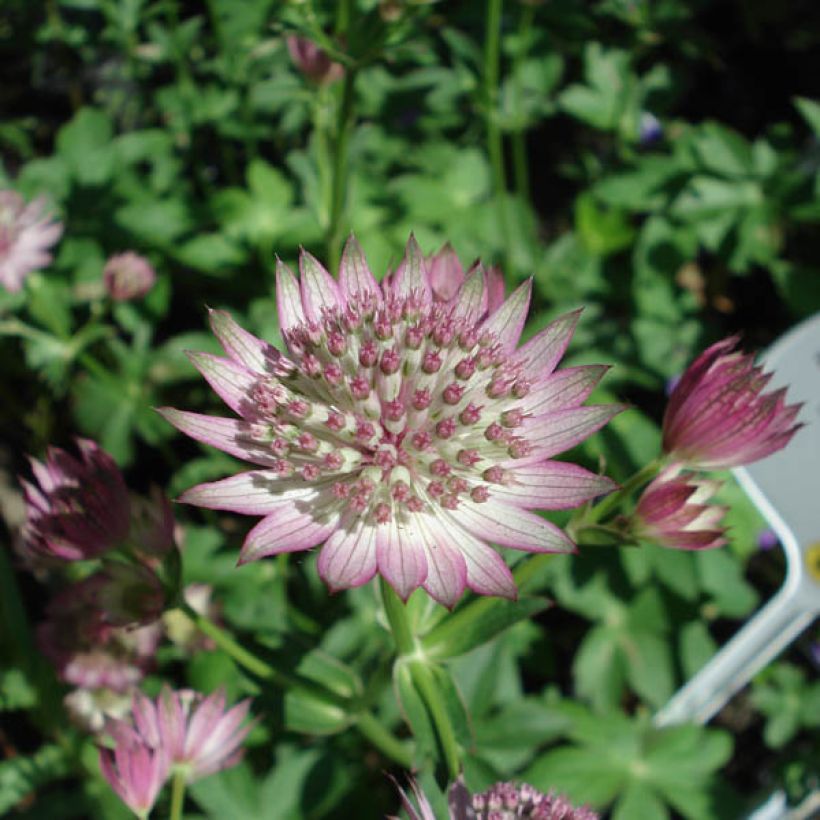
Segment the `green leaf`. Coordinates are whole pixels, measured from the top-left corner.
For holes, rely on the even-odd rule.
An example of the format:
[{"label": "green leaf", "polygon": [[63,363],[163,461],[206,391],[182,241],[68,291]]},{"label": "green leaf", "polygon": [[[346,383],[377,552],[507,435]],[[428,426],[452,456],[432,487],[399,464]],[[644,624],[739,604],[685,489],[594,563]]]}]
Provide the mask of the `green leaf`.
[{"label": "green leaf", "polygon": [[671,205],[671,213],[682,220],[689,221],[709,220],[718,217],[728,218],[727,212],[763,204],[765,200],[764,192],[756,182],[744,181],[724,180],[709,176],[694,176]]},{"label": "green leaf", "polygon": [[729,617],[740,618],[747,616],[757,605],[759,597],[754,588],[743,578],[736,558],[725,550],[709,550],[695,553],[695,559],[703,589],[711,595],[715,604],[721,613]]},{"label": "green leaf", "polygon": [[612,820],[668,820],[670,815],[666,807],[649,785],[633,779],[629,784],[616,803],[612,816]]},{"label": "green leaf", "polygon": [[820,137],[820,105],[817,101],[802,97],[796,97],[793,100],[795,106],[809,126],[816,137]]},{"label": "green leaf", "polygon": [[687,622],[680,628],[679,647],[679,653],[684,677],[688,679],[693,677],[711,658],[717,652],[718,647],[707,627],[701,620]]},{"label": "green leaf", "polygon": [[398,702],[404,718],[411,729],[415,741],[414,760],[417,767],[425,768],[430,760],[435,760],[438,756],[438,746],[434,729],[424,703],[416,689],[408,663],[399,662],[395,664],[393,678]]},{"label": "green leaf", "polygon": [[698,127],[692,135],[692,147],[702,166],[706,169],[721,176],[730,177],[741,177],[750,175],[754,171],[752,152],[749,143],[738,133],[715,122],[709,122]]},{"label": "green leaf", "polygon": [[614,707],[620,701],[627,673],[626,662],[618,642],[620,635],[617,629],[606,625],[594,627],[587,633],[573,660],[573,671],[575,682],[575,688],[579,696],[589,700],[597,710],[602,710]]},{"label": "green leaf", "polygon": [[445,620],[424,637],[422,642],[426,656],[433,660],[442,660],[463,654],[489,641],[514,624],[522,620],[529,619],[549,606],[547,599],[533,597],[510,601],[498,598],[488,598],[482,597],[471,601]]},{"label": "green leaf", "polygon": [[170,245],[191,227],[191,218],[187,204],[181,198],[172,198],[162,199],[150,197],[144,197],[138,200],[127,203],[116,210],[114,216],[117,223],[124,229],[144,242],[153,246],[163,248]]},{"label": "green leaf", "polygon": [[575,228],[580,240],[590,252],[598,256],[605,257],[618,252],[630,246],[635,236],[635,231],[630,223],[627,213],[621,208],[599,204],[590,192],[585,192],[576,199],[575,208]]},{"label": "green leaf", "polygon": [[100,110],[86,107],[79,110],[70,122],[61,128],[56,139],[57,152],[66,163],[74,177],[80,184],[90,186],[99,186],[110,179],[114,170],[114,154],[112,146],[113,126],[107,114]]},{"label": "green leaf", "polygon": [[183,265],[211,274],[220,275],[228,275],[247,260],[247,255],[246,251],[221,233],[199,235],[183,243],[173,251],[176,257]]},{"label": "green leaf", "polygon": [[28,679],[21,669],[12,667],[0,671],[0,710],[7,711],[22,709],[29,709],[36,705],[38,697],[36,688]]},{"label": "green leaf", "polygon": [[0,762],[0,812],[9,812],[26,797],[52,781],[62,778],[68,774],[69,767],[65,751],[60,747],[54,744],[41,746],[33,755],[12,757]]}]

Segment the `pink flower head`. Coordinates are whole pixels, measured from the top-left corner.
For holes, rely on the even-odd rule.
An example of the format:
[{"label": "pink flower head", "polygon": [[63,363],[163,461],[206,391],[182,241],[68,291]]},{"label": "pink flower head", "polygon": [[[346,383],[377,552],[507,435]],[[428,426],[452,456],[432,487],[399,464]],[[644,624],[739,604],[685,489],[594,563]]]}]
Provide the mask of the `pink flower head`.
[{"label": "pink flower head", "polygon": [[127,488],[122,475],[111,457],[91,440],[77,439],[80,460],[59,448],[50,448],[45,463],[30,459],[36,484],[23,480],[27,519],[22,531],[26,548],[35,554],[69,561],[93,558],[115,547],[128,535],[130,506]]},{"label": "pink flower head", "polygon": [[578,319],[578,312],[562,315],[520,348],[515,349],[527,315],[531,283],[522,284],[495,312],[488,312],[488,286],[483,272],[475,269],[449,301],[435,301],[422,254],[411,237],[404,263],[381,289],[377,283],[353,237],[344,252],[337,281],[307,252],[300,257],[300,280],[281,262],[276,273],[280,324],[291,358],[243,330],[224,311],[211,313],[212,326],[229,357],[192,353],[192,361],[238,418],[218,418],[170,409],[161,412],[185,434],[261,466],[255,470],[187,490],[180,500],[206,507],[266,517],[247,535],[239,563],[324,544],[318,559],[318,572],[332,590],[360,586],[379,572],[405,600],[420,585],[445,606],[453,606],[467,586],[478,593],[516,597],[516,588],[508,566],[488,542],[531,552],[570,552],[575,546],[563,531],[530,510],[569,508],[613,489],[612,481],[551,457],[583,441],[622,409],[617,405],[581,406],[607,368],[596,365],[556,370]]},{"label": "pink flower head", "polygon": [[156,272],[146,259],[132,251],[110,256],[105,265],[103,272],[103,279],[106,290],[114,301],[127,301],[144,297],[152,289],[156,280]]},{"label": "pink flower head", "polygon": [[0,285],[10,292],[19,291],[26,277],[31,273],[48,265],[52,258],[48,249],[58,241],[63,229],[62,224],[45,214],[45,203],[43,199],[37,199],[27,204],[17,192],[3,189],[0,193]]},{"label": "pink flower head", "polygon": [[[481,793],[470,794],[460,776],[451,788],[448,796],[449,820],[518,820],[598,820],[600,815],[586,807],[574,807],[567,798],[552,792],[545,794],[526,784],[517,784],[510,782],[500,782]],[[411,820],[436,820],[429,800],[415,781],[411,779],[410,786],[419,809],[417,809],[404,790],[399,788],[403,806]]]},{"label": "pink flower head", "polygon": [[291,35],[286,38],[287,47],[293,62],[297,69],[310,80],[320,85],[331,83],[340,79],[344,74],[344,69],[342,65],[331,60],[324,50],[311,40],[297,35]]},{"label": "pink flower head", "polygon": [[140,681],[153,663],[156,649],[162,634],[159,622],[137,627],[113,625],[111,614],[101,607],[98,595],[99,576],[93,576],[64,588],[49,604],[46,611],[47,618],[37,629],[38,644],[42,652],[54,665],[60,679],[77,687],[91,689],[105,688],[120,692],[126,691]]},{"label": "pink flower head", "polygon": [[241,745],[253,725],[245,722],[249,712],[250,700],[246,700],[225,711],[226,701],[224,691],[220,689],[205,698],[191,690],[173,691],[166,685],[155,701],[137,692],[134,697],[132,713],[136,731],[151,746],[164,751],[172,768],[185,771],[188,783],[237,764],[242,756]]},{"label": "pink flower head", "polygon": [[140,818],[146,818],[153,807],[159,793],[168,778],[168,760],[164,749],[151,747],[123,721],[111,720],[110,729],[116,744],[114,749],[99,748],[99,761],[102,774],[123,802]]},{"label": "pink flower head", "polygon": [[689,367],[671,392],[663,422],[663,449],[676,461],[702,469],[724,469],[754,462],[786,446],[801,424],[793,424],[801,405],[785,405],[785,388],[766,393],[762,392],[772,376],[755,365],[753,356],[735,351],[737,336],[717,343],[706,349]]},{"label": "pink flower head", "polygon": [[725,530],[720,523],[728,507],[706,503],[719,488],[720,482],[696,478],[673,467],[663,472],[645,488],[638,502],[633,523],[633,532],[638,536],[667,547],[696,550],[718,547],[726,543]]}]

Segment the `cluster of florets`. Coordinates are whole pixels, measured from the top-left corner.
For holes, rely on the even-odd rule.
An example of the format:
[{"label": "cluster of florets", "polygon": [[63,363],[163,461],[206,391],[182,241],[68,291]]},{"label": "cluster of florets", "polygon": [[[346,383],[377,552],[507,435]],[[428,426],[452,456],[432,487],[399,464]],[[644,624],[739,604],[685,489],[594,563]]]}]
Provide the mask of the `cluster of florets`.
[{"label": "cluster of florets", "polygon": [[566,797],[551,792],[544,794],[528,784],[517,784],[509,782],[499,782],[484,792],[473,794],[470,801],[476,820],[515,820],[519,818],[527,818],[531,820],[596,820],[600,815],[585,807],[575,808]]}]

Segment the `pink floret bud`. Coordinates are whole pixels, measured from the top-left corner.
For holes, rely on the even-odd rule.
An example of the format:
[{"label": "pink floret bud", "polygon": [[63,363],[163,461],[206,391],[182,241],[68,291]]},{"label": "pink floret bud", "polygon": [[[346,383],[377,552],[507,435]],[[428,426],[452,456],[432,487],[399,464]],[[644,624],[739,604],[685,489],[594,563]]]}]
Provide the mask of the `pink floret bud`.
[{"label": "pink floret bud", "polygon": [[130,251],[109,257],[103,269],[103,281],[106,289],[111,298],[116,301],[128,301],[144,297],[153,287],[156,281],[156,272],[145,258],[134,252]]}]

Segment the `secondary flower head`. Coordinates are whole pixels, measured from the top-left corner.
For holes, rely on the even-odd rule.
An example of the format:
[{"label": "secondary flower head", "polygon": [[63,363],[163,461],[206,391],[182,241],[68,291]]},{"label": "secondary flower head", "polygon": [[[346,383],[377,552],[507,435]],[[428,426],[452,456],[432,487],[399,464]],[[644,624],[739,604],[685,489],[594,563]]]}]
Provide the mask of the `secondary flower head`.
[{"label": "secondary flower head", "polygon": [[132,251],[123,253],[112,256],[107,260],[103,270],[103,280],[106,289],[111,298],[117,301],[126,301],[140,298],[146,295],[154,285],[156,280],[156,272],[146,259]]},{"label": "secondary flower head", "polygon": [[140,818],[146,818],[153,807],[159,793],[168,778],[168,761],[164,749],[154,749],[122,721],[112,721],[115,749],[99,748],[99,761],[102,774],[123,802]]},{"label": "secondary flower head", "polygon": [[62,232],[62,224],[51,219],[45,212],[45,202],[39,198],[27,204],[17,192],[3,189],[0,193],[0,285],[9,291],[15,292],[20,290],[25,279],[29,274],[46,266],[52,260],[48,249],[56,243]]},{"label": "secondary flower head", "polygon": [[[470,795],[461,777],[452,786],[448,796],[449,820],[514,820],[526,818],[530,820],[598,820],[599,814],[585,807],[575,807],[564,797],[551,792],[546,795],[527,784],[517,784],[509,782],[499,782],[483,792]],[[416,782],[411,779],[410,786],[418,806],[414,806],[405,790],[399,789],[403,805],[411,820],[436,820],[429,801]]]},{"label": "secondary flower head", "polygon": [[239,419],[213,417],[170,409],[163,411],[169,421],[194,438],[261,466],[256,470],[190,489],[180,499],[200,506],[266,516],[248,535],[239,561],[324,545],[317,561],[320,574],[332,590],[359,586],[379,572],[404,599],[420,585],[444,605],[452,606],[467,586],[478,593],[515,597],[516,588],[507,564],[488,542],[526,551],[567,552],[575,547],[563,531],[529,510],[569,508],[612,489],[612,482],[574,465],[550,459],[594,433],[622,408],[616,405],[581,406],[607,368],[586,366],[556,370],[578,319],[578,312],[561,316],[517,350],[530,298],[530,282],[521,285],[498,309],[490,310],[487,274],[476,267],[448,301],[436,301],[421,251],[411,237],[404,262],[380,289],[352,237],[344,252],[337,281],[307,252],[300,257],[300,280],[281,262],[276,273],[279,320],[291,357],[243,330],[224,312],[212,312],[210,321],[229,357],[194,353],[192,361]]},{"label": "secondary flower head", "polygon": [[702,469],[724,469],[754,462],[786,446],[800,425],[793,423],[801,405],[785,405],[785,388],[766,393],[762,392],[772,377],[754,364],[754,356],[735,351],[738,339],[733,337],[717,343],[705,350],[688,368],[671,393],[663,421],[663,449],[673,460]]},{"label": "secondary flower head", "polygon": [[204,698],[198,693],[191,690],[172,691],[167,685],[154,701],[138,692],[134,697],[132,713],[136,731],[152,747],[163,750],[172,769],[183,770],[189,783],[238,763],[242,755],[241,745],[253,724],[245,723],[251,703],[247,699],[227,710],[224,691],[218,690]]},{"label": "secondary flower head", "polygon": [[325,51],[310,39],[295,35],[286,37],[287,47],[294,65],[307,77],[312,81],[320,85],[334,82],[344,76],[344,69],[342,65],[331,60]]},{"label": "secondary flower head", "polygon": [[23,480],[27,520],[22,530],[27,550],[37,555],[71,561],[96,557],[118,545],[128,535],[130,509],[128,491],[122,475],[111,457],[90,440],[78,439],[79,459],[59,448],[51,448],[44,463],[32,459],[31,464],[36,484]]},{"label": "secondary flower head", "polygon": [[724,506],[707,503],[720,486],[720,482],[698,478],[690,474],[679,472],[677,468],[670,468],[663,472],[645,488],[638,502],[633,520],[633,534],[664,546],[680,549],[705,549],[717,547],[726,543],[725,530],[720,523],[728,508]]}]

